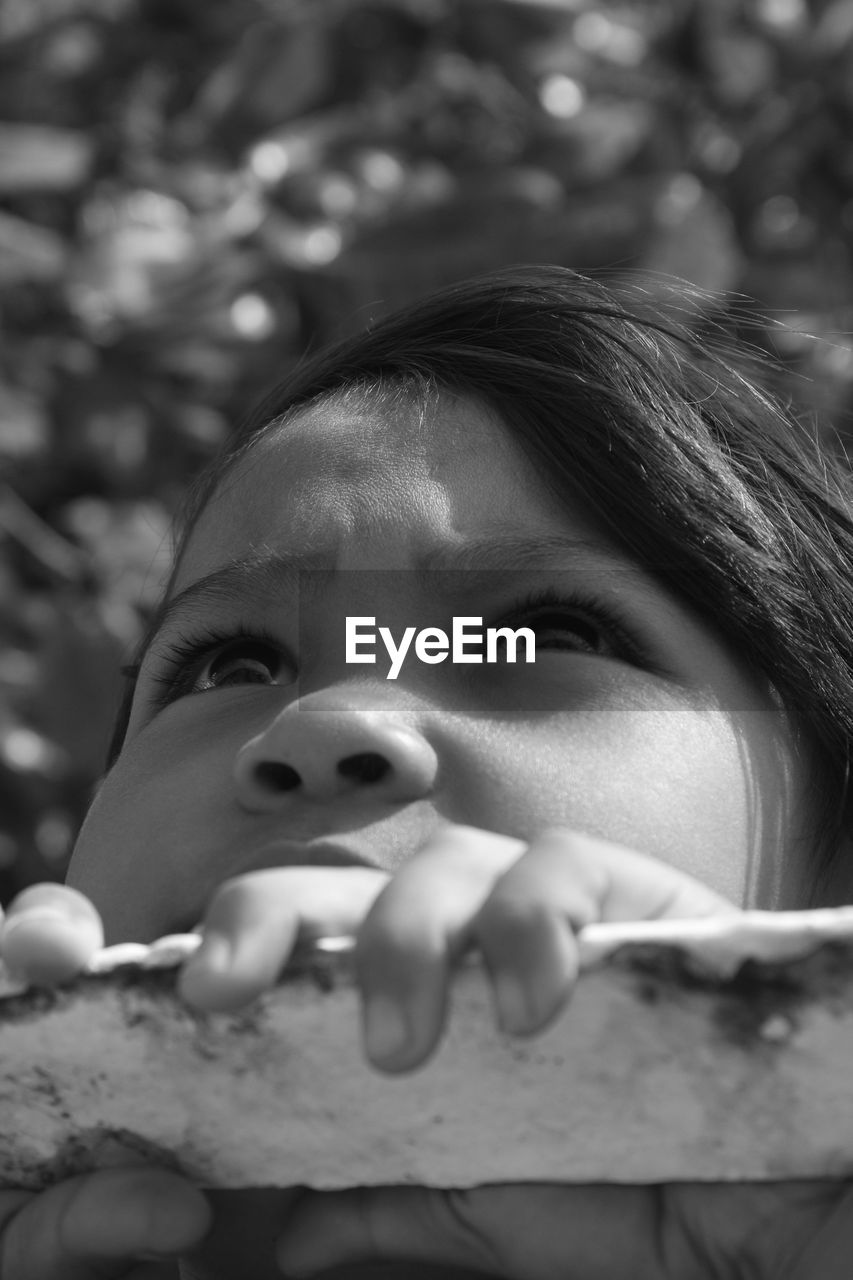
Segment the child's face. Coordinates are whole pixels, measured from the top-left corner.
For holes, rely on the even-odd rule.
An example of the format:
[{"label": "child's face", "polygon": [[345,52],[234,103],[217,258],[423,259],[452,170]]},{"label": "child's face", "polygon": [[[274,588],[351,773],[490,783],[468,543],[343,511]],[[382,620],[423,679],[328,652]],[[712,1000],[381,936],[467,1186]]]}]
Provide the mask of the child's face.
[{"label": "child's face", "polygon": [[[155,639],[143,665],[126,744],[91,808],[68,877],[97,904],[111,943],[191,928],[221,881],[262,866],[349,860],[394,870],[446,819],[524,839],[556,823],[634,847],[677,865],[739,903],[771,906],[794,901],[805,781],[786,727],[770,696],[718,635],[614,545],[585,511],[552,498],[507,431],[471,402],[446,396],[422,424],[414,410],[347,410],[332,402],[313,408],[259,446],[228,476],[191,537],[174,592],[178,594],[229,565],[253,563],[195,596]],[[396,680],[385,679],[390,660],[377,636],[375,666],[346,664],[344,641],[346,616],[373,617],[399,640],[406,627],[451,629],[454,614],[484,618],[484,626],[531,626],[537,633],[536,664],[484,665],[422,663],[411,648]],[[191,661],[169,705],[154,707],[171,641],[213,634],[215,645],[244,632],[259,638]],[[595,616],[595,605],[520,607],[525,596],[543,590],[563,599],[576,592],[618,612],[628,634]],[[284,576],[280,557],[308,557],[321,575]],[[381,760],[378,779],[358,768],[364,755]],[[653,669],[633,651],[639,642]]]}]

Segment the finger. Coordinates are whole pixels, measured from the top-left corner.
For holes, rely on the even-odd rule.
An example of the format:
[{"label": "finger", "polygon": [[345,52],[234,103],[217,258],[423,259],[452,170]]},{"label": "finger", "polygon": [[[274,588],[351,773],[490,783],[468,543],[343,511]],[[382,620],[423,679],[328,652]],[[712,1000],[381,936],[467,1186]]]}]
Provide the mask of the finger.
[{"label": "finger", "polygon": [[411,1187],[375,1188],[308,1195],[298,1203],[277,1246],[279,1267],[296,1280],[336,1266],[394,1260],[468,1269],[513,1280],[611,1280],[615,1276],[640,1275],[675,1280],[675,1275],[657,1266],[658,1199],[653,1190],[623,1187],[562,1187],[549,1184],[509,1185],[443,1192]]},{"label": "finger", "polygon": [[176,1256],[199,1242],[210,1227],[211,1213],[202,1193],[172,1172],[148,1167],[131,1167],[101,1171],[71,1179],[30,1197],[22,1205],[22,1192],[0,1193],[0,1223],[6,1224],[0,1245],[0,1274],[18,1280],[110,1280],[127,1274],[131,1261],[144,1255]]},{"label": "finger", "polygon": [[410,1069],[422,1062],[436,1046],[444,1023],[451,965],[471,941],[470,925],[499,876],[526,847],[518,840],[468,827],[447,825],[434,835],[394,876],[376,899],[358,935],[355,960],[364,1002],[364,1044],[368,1058],[382,1069],[396,1072]]},{"label": "finger", "polygon": [[354,934],[388,877],[384,872],[364,867],[287,867],[261,871],[234,878],[220,887],[202,921],[202,943],[179,975],[179,992],[189,1004],[207,1011],[227,1011],[243,1007],[276,983],[298,940],[332,934]]},{"label": "finger", "polygon": [[676,1275],[749,1276],[761,1280],[848,1280],[853,1250],[853,1191],[848,1183],[818,1179],[810,1181],[769,1182],[737,1185],[684,1183],[670,1185],[664,1193],[670,1207],[663,1215],[662,1243]]},{"label": "finger", "polygon": [[532,1034],[545,1028],[565,1006],[578,975],[579,960],[575,932],[599,917],[601,899],[608,881],[599,863],[589,857],[582,838],[567,832],[550,831],[543,834],[500,876],[471,927],[492,980],[497,1016],[502,1029],[514,1035]]},{"label": "finger", "polygon": [[0,954],[4,963],[14,976],[36,985],[49,985],[67,980],[81,971],[94,953],[104,945],[103,925],[95,907],[83,894],[67,886],[54,883],[43,883],[26,888],[9,905],[0,933]]},{"label": "finger", "polygon": [[[765,1257],[764,1274],[768,1277],[782,1275],[788,1280],[849,1280],[853,1250],[853,1193],[848,1186],[840,1189],[805,1187],[801,1183],[809,1225],[802,1230],[802,1206],[794,1200],[792,1217],[800,1210],[799,1238],[774,1249],[772,1259]],[[786,1232],[780,1231],[779,1236],[784,1240]]]},{"label": "finger", "polygon": [[599,859],[608,882],[602,899],[599,919],[606,922],[679,918],[698,918],[715,915],[739,913],[740,908],[700,881],[670,864],[628,847],[586,835],[573,834],[578,842],[578,852],[587,859]]},{"label": "finger", "polygon": [[704,885],[670,866],[632,849],[573,830],[557,828],[543,832],[497,881],[471,928],[493,980],[498,1018],[503,1029],[514,1034],[532,1034],[545,1028],[564,1008],[578,975],[577,932],[595,921],[717,914],[737,909]]}]

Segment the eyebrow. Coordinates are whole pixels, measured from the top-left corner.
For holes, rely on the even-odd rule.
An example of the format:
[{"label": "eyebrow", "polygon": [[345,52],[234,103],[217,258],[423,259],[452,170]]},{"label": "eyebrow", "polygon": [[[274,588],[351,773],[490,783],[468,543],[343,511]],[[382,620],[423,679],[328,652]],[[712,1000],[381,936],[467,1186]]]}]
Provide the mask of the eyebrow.
[{"label": "eyebrow", "polygon": [[[444,584],[447,597],[463,597],[495,586],[496,579],[521,572],[552,571],[556,568],[617,571],[630,574],[638,587],[652,589],[653,579],[640,565],[604,542],[545,532],[533,535],[500,533],[456,546],[443,546],[426,550],[412,569],[372,570],[368,572],[412,573],[420,586],[429,581],[431,574],[465,574],[464,582]],[[325,593],[336,575],[361,571],[334,569],[325,557],[267,550],[235,560],[214,569],[161,603],[153,616],[139,650],[138,664],[163,632],[215,605],[258,599],[274,599],[283,592],[298,590],[316,599]],[[558,566],[547,561],[568,559],[572,563]]]}]

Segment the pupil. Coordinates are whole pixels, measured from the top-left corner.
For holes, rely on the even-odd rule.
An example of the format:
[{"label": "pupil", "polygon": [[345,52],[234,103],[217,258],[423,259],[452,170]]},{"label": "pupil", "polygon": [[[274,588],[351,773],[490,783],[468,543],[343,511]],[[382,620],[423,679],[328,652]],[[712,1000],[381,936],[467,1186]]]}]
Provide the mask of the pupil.
[{"label": "pupil", "polygon": [[220,684],[247,683],[267,683],[270,677],[270,672],[266,667],[254,660],[230,664],[231,669],[226,671],[220,678]]},{"label": "pupil", "polygon": [[593,650],[597,650],[599,643],[599,631],[595,624],[588,622],[585,618],[574,615],[563,617],[553,614],[549,614],[537,620],[538,624],[543,631],[552,633],[556,636],[568,634],[574,635],[584,645]]},{"label": "pupil", "polygon": [[209,679],[220,687],[224,685],[251,683],[268,683],[273,679],[276,663],[263,653],[256,655],[251,652],[233,652],[224,654],[211,666]]}]

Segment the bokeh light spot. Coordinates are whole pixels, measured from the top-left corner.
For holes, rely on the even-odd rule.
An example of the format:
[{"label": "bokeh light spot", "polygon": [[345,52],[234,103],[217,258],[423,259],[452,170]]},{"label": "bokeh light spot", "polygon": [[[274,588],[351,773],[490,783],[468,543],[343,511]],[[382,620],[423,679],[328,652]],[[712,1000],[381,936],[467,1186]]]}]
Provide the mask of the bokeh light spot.
[{"label": "bokeh light spot", "polygon": [[341,252],[342,246],[342,237],[340,231],[334,226],[318,226],[308,231],[303,241],[303,254],[306,261],[314,265],[325,265],[335,260]]},{"label": "bokeh light spot", "polygon": [[550,114],[558,118],[566,119],[574,117],[582,110],[585,99],[583,88],[573,79],[563,74],[553,74],[544,79],[539,90],[540,101],[544,109]]},{"label": "bokeh light spot", "polygon": [[275,313],[267,300],[257,293],[249,292],[239,296],[231,303],[230,314],[232,325],[242,337],[256,341],[265,339],[273,332],[276,326]]},{"label": "bokeh light spot", "polygon": [[290,158],[287,150],[281,143],[273,141],[265,141],[256,145],[250,153],[249,164],[252,171],[262,182],[273,184],[281,180],[288,172],[290,168]]}]

